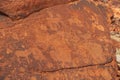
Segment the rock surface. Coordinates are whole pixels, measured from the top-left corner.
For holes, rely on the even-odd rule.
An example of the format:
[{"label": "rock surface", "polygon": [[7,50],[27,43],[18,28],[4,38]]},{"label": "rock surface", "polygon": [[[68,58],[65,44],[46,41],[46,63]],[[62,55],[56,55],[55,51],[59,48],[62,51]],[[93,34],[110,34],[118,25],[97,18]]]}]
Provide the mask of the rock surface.
[{"label": "rock surface", "polygon": [[92,1],[83,0],[79,0],[81,1],[77,1],[66,4],[57,5],[52,7],[46,8],[38,12],[32,14],[24,19],[12,21],[11,19],[6,16],[1,15],[0,18],[0,74],[0,80],[56,80],[116,80],[117,73],[116,69],[115,54],[115,49],[112,44],[111,41],[109,32],[110,20],[111,15],[109,11],[106,7],[104,7],[101,5],[97,5],[91,2]]},{"label": "rock surface", "polygon": [[113,12],[113,16],[111,17],[111,21],[110,34],[112,41],[113,39],[115,43],[116,40],[116,43],[114,44],[116,47],[116,59],[118,66],[118,78],[119,76],[118,80],[120,80],[120,0],[94,0],[95,3],[98,3],[106,6],[110,8]]},{"label": "rock surface", "polygon": [[34,12],[45,8],[50,7],[61,4],[70,3],[68,2],[77,1],[75,0],[1,0],[0,3],[0,12],[3,13],[8,16],[12,18],[13,19],[18,19],[23,18]]}]

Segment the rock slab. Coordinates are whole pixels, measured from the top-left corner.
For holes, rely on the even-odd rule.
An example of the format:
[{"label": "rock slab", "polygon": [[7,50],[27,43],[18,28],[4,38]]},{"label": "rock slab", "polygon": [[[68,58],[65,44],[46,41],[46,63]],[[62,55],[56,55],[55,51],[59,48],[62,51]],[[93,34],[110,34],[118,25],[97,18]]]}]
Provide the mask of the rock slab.
[{"label": "rock slab", "polygon": [[109,10],[101,5],[97,5],[89,1],[85,0],[82,0],[78,1],[72,2],[68,4],[63,4],[47,8],[44,9],[38,12],[32,14],[24,19],[12,21],[12,20],[5,16],[1,16],[0,19],[0,26],[2,26],[0,30],[0,80],[56,80],[116,80],[116,69],[115,54],[115,50],[113,46],[112,45],[109,33],[110,17]]}]

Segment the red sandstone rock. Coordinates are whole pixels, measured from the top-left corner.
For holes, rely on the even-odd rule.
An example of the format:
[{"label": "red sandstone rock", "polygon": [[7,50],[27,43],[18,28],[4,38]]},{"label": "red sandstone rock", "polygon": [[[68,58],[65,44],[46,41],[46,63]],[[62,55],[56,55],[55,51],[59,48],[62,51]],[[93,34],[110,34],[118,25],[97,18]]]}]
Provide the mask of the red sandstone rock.
[{"label": "red sandstone rock", "polygon": [[16,19],[23,18],[29,15],[29,14],[34,12],[45,8],[50,7],[57,5],[66,3],[71,2],[76,0],[1,0],[0,3],[0,12],[5,13],[3,14],[7,15],[13,19]]},{"label": "red sandstone rock", "polygon": [[110,17],[111,17],[108,9],[100,5],[96,5],[89,1],[83,0],[81,1],[77,1],[70,4],[63,4],[52,7],[47,8],[36,13],[34,13],[29,16],[25,18],[20,20],[12,21],[8,18],[6,16],[2,16],[2,18],[0,18],[0,26],[2,26],[0,30],[0,71],[0,79],[3,80],[59,80],[115,80],[116,78],[116,72],[115,51],[113,45],[112,45],[109,33]]}]

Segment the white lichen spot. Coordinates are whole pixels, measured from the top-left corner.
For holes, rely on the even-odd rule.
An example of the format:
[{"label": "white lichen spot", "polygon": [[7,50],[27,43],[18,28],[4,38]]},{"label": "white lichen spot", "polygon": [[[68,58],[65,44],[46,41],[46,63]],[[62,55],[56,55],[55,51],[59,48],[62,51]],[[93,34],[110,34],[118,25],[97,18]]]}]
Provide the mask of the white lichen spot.
[{"label": "white lichen spot", "polygon": [[120,33],[116,33],[112,31],[111,34],[111,36],[110,37],[116,41],[120,42]]},{"label": "white lichen spot", "polygon": [[117,48],[116,51],[116,60],[119,64],[120,62],[120,49]]}]

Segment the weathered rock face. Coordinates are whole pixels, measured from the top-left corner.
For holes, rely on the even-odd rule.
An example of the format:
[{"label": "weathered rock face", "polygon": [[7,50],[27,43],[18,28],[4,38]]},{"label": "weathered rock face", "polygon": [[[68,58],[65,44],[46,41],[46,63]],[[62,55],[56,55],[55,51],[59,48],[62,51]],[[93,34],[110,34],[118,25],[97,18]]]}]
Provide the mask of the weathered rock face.
[{"label": "weathered rock face", "polygon": [[71,4],[63,4],[48,8],[45,9],[31,15],[23,19],[15,21],[11,21],[10,19],[5,16],[1,16],[0,19],[0,26],[2,26],[0,30],[0,80],[56,80],[116,80],[116,71],[115,52],[110,40],[109,29],[108,29],[110,21],[110,15],[108,9],[100,5],[96,5],[89,1],[85,0],[81,0],[81,1],[72,2]]},{"label": "weathered rock face", "polygon": [[[104,5],[108,7],[112,10],[113,14],[113,16],[111,18],[111,23],[112,27],[109,29],[113,32],[120,33],[120,0],[92,0],[96,3],[98,3]],[[117,41],[118,41],[118,40],[117,39]]]},{"label": "weathered rock face", "polygon": [[110,5],[114,13],[114,16],[120,18],[120,0],[112,0],[114,1],[111,0]]},{"label": "weathered rock face", "polygon": [[[114,15],[112,21],[112,27],[111,32],[112,30],[115,34],[119,34],[120,36],[120,0],[115,0],[110,2],[110,6],[112,10],[114,13]],[[120,41],[120,39],[118,36],[119,40],[119,41],[117,40],[119,43]]]},{"label": "weathered rock face", "polygon": [[49,7],[61,4],[70,3],[68,2],[76,1],[74,0],[1,0],[0,3],[0,11],[6,15],[7,15],[13,19],[17,19],[26,17],[27,16],[31,13],[35,11],[36,11]]}]

